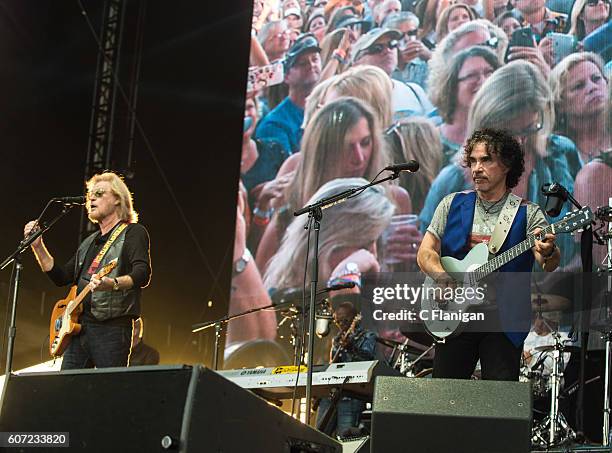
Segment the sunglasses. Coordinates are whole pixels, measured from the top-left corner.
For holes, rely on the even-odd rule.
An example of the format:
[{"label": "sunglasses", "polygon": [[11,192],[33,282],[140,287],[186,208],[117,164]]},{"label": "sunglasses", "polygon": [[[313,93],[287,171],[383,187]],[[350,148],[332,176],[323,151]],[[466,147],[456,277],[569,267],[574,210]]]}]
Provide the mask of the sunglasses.
[{"label": "sunglasses", "polygon": [[396,49],[398,46],[398,41],[396,40],[391,40],[390,42],[384,43],[374,44],[364,51],[365,54],[368,54],[373,55],[382,53],[385,49]]},{"label": "sunglasses", "polygon": [[104,189],[98,189],[91,192],[88,192],[87,195],[88,198],[92,196],[97,199],[101,197],[108,191]]},{"label": "sunglasses", "polygon": [[610,0],[587,0],[586,5],[590,6],[594,6],[598,5],[600,1],[605,4],[610,4]]}]

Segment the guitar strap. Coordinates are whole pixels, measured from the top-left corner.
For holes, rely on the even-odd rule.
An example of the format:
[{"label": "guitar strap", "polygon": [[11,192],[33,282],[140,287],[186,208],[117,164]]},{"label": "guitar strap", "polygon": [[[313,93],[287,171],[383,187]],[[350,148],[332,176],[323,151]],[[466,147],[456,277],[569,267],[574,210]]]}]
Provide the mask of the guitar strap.
[{"label": "guitar strap", "polygon": [[496,254],[501,248],[509,232],[520,206],[522,199],[514,194],[510,193],[498,218],[498,221],[488,244],[488,249],[491,254]]},{"label": "guitar strap", "polygon": [[93,261],[86,274],[92,275],[96,272],[103,258],[111,246],[128,224],[123,221],[113,232],[100,251]]}]

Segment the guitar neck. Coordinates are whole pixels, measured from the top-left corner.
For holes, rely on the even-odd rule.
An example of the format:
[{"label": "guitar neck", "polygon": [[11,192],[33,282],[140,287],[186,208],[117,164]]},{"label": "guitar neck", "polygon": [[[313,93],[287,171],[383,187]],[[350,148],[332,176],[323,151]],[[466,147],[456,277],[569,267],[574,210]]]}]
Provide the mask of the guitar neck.
[{"label": "guitar neck", "polygon": [[551,224],[544,228],[542,230],[538,235],[529,235],[525,240],[502,253],[496,256],[492,259],[484,264],[478,267],[474,272],[477,281],[480,281],[506,264],[532,248],[535,244],[536,239],[543,238],[545,234],[551,233],[555,234],[555,224]]},{"label": "guitar neck", "polygon": [[84,299],[91,291],[90,287],[88,284],[77,296],[71,303],[70,307],[68,309],[68,314],[72,314],[73,311],[81,304]]}]

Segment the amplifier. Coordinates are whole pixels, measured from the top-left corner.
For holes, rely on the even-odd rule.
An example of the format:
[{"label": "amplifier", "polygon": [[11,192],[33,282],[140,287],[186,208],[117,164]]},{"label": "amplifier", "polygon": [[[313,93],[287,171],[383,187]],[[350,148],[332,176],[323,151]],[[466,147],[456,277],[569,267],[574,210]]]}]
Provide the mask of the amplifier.
[{"label": "amplifier", "polygon": [[532,395],[529,383],[474,380],[401,378],[392,377],[378,377],[375,382],[372,422],[371,451],[375,453],[410,451],[425,453],[463,452],[468,453],[529,453],[530,447],[532,416]]},{"label": "amplifier", "polygon": [[336,441],[292,418],[259,397],[225,379],[215,372],[201,366],[144,366],[131,368],[114,368],[11,375],[0,419],[0,432],[68,432],[70,448],[94,452],[161,452],[166,451],[189,452],[310,452],[341,453],[341,445]]}]

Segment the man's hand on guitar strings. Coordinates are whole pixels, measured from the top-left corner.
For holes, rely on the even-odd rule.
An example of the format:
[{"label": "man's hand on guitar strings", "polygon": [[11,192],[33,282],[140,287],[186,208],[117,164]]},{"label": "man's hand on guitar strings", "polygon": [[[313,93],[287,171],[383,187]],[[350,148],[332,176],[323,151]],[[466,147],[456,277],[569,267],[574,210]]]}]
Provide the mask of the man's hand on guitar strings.
[{"label": "man's hand on guitar strings", "polygon": [[539,228],[534,229],[534,234],[536,237],[534,248],[534,250],[538,253],[544,258],[551,257],[555,250],[555,245],[556,235],[549,233],[544,236],[544,240],[536,239],[542,230]]},{"label": "man's hand on guitar strings", "polygon": [[90,281],[89,285],[92,292],[97,291],[111,291],[113,288],[113,280],[107,277],[102,277],[102,279],[98,278],[98,274],[93,274]]}]

